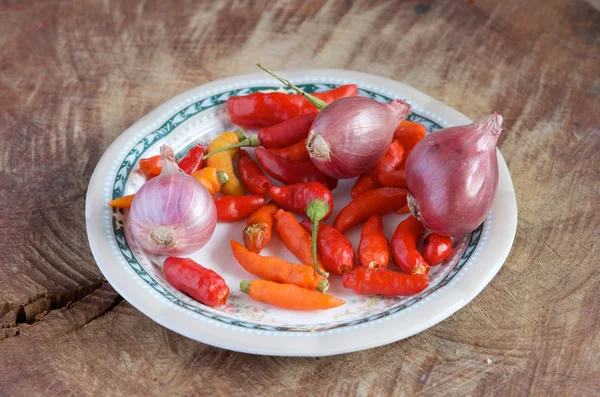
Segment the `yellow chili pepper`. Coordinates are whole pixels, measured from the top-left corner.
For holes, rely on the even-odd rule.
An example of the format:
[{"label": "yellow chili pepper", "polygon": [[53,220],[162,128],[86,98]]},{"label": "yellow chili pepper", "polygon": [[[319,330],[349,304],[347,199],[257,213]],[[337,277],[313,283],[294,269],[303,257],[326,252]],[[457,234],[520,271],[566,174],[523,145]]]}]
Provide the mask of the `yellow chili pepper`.
[{"label": "yellow chili pepper", "polygon": [[[233,162],[233,158],[238,153],[239,148],[228,149],[210,156],[206,159],[208,167],[214,167],[219,171],[223,171],[228,177],[228,182],[223,185],[221,190],[225,195],[240,196],[244,196],[244,191],[243,186],[234,173]],[[208,154],[221,148],[239,143],[242,136],[241,132],[226,132],[216,137],[209,145],[208,150]]]},{"label": "yellow chili pepper", "polygon": [[108,205],[115,208],[130,208],[134,197],[134,194],[132,194],[115,199],[109,202]]},{"label": "yellow chili pepper", "polygon": [[226,173],[222,171],[217,171],[217,169],[213,167],[206,167],[190,174],[206,187],[210,194],[213,195],[220,191],[222,186],[228,182],[228,177]]}]

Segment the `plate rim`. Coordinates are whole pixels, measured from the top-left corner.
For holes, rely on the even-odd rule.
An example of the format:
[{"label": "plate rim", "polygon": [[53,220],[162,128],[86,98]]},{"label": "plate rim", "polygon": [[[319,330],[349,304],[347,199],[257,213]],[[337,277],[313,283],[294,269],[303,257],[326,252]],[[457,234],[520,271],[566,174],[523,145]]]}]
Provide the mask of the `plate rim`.
[{"label": "plate rim", "polygon": [[[355,351],[386,344],[408,337],[424,330],[448,317],[472,300],[491,280],[501,267],[509,253],[516,233],[517,214],[516,199],[507,166],[500,152],[498,158],[501,180],[494,204],[500,204],[499,209],[494,205],[490,217],[497,210],[508,211],[509,216],[496,217],[494,222],[485,221],[492,230],[484,230],[481,239],[487,239],[489,233],[498,234],[503,243],[499,254],[488,268],[478,279],[478,283],[457,295],[457,289],[446,286],[413,306],[429,306],[433,309],[441,305],[431,305],[431,297],[442,291],[453,304],[444,304],[445,308],[438,307],[434,316],[427,316],[426,321],[419,321],[399,334],[369,341],[356,341],[350,346],[328,341],[330,335],[342,335],[334,331],[324,335],[307,334],[313,336],[321,336],[322,341],[317,338],[301,338],[302,342],[296,336],[284,335],[288,331],[277,331],[278,336],[295,338],[291,346],[274,346],[266,342],[251,344],[237,341],[240,332],[255,333],[254,338],[260,337],[261,333],[253,330],[235,329],[236,335],[223,335],[237,326],[214,327],[215,320],[203,319],[198,323],[187,309],[177,308],[172,302],[161,302],[162,308],[149,305],[149,299],[136,299],[140,296],[147,298],[149,294],[139,282],[129,283],[121,277],[127,275],[119,265],[107,263],[106,245],[98,240],[98,222],[102,231],[104,222],[100,221],[106,209],[102,189],[106,183],[99,175],[106,174],[114,156],[121,159],[153,124],[153,120],[172,111],[179,111],[184,106],[184,102],[200,93],[227,89],[242,81],[251,86],[256,85],[254,80],[269,81],[269,84],[279,85],[275,79],[265,79],[262,73],[251,73],[220,79],[191,89],[167,101],[140,119],[119,136],[106,150],[92,174],[86,197],[86,229],[94,258],[100,269],[111,285],[130,303],[158,323],[190,338],[226,349],[258,354],[299,356],[321,356]],[[380,87],[394,87],[393,91],[387,91],[391,96],[398,96],[400,92],[424,110],[432,106],[436,108],[436,114],[447,114],[458,121],[452,124],[471,122],[468,118],[452,108],[405,84],[375,75],[338,69],[310,69],[280,72],[293,80],[341,77],[347,77],[347,81],[371,81],[377,85],[361,84],[361,89],[379,88],[378,92],[386,91]],[[415,308],[408,308],[387,317],[385,322],[398,323],[398,318]],[[482,248],[490,245],[478,246],[469,262],[474,263]],[[350,338],[363,327],[358,326],[356,330],[346,330],[345,335]],[[434,120],[449,122],[438,116]],[[262,332],[267,338],[270,332]],[[369,327],[370,331],[378,327]],[[101,212],[100,217],[94,212]],[[159,298],[152,293],[153,298]]]}]

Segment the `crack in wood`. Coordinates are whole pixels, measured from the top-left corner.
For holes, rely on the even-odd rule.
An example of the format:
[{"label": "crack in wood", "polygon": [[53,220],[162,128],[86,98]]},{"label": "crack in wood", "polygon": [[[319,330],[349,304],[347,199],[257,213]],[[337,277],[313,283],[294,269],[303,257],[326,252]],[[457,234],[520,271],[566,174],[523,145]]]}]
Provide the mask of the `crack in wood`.
[{"label": "crack in wood", "polygon": [[58,335],[65,335],[73,333],[86,325],[107,314],[120,305],[125,300],[119,294],[114,291],[107,282],[103,282],[101,286],[78,301],[74,302],[69,302],[66,306],[57,309],[38,317],[33,324],[21,323],[11,327],[0,329],[0,342],[11,337],[23,335],[45,335],[52,338],[52,334],[48,334],[48,330]]},{"label": "crack in wood", "polygon": [[[49,292],[33,296],[20,303],[4,302],[0,303],[0,329],[5,329],[18,326],[22,324],[32,324],[40,320],[51,311],[68,307],[72,304],[81,300],[95,291],[107,282],[105,279],[101,278],[95,282],[86,286],[80,286],[73,290],[68,290],[57,292]],[[0,340],[3,339],[0,333]]]},{"label": "crack in wood", "polygon": [[100,318],[109,313],[122,303],[124,299],[121,295],[117,295],[113,301],[107,308],[97,315],[92,317],[83,324],[68,332],[69,334],[75,332],[81,328]]}]

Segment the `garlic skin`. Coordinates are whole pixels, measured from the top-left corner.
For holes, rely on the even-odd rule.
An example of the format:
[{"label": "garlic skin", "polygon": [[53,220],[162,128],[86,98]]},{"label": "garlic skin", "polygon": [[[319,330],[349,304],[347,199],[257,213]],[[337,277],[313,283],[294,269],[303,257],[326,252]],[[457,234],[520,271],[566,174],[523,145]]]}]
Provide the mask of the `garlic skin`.
[{"label": "garlic skin", "polygon": [[211,238],[216,226],[216,208],[212,197],[205,187],[194,178],[182,172],[175,161],[172,149],[165,145],[160,148],[164,167],[160,175],[146,182],[135,195],[129,215],[129,227],[130,235],[141,248],[153,254],[168,255],[184,255],[193,253],[203,247]]}]

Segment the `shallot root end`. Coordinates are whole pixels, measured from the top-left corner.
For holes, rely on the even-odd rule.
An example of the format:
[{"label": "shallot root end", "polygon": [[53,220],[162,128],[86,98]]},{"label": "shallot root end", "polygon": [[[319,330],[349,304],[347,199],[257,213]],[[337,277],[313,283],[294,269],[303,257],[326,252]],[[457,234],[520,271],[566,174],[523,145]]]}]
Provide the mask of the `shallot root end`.
[{"label": "shallot root end", "polygon": [[173,228],[168,226],[164,226],[160,225],[162,226],[157,226],[150,231],[150,236],[151,240],[155,243],[162,249],[170,249],[174,248],[175,244],[175,234]]},{"label": "shallot root end", "polygon": [[407,202],[409,209],[412,214],[416,218],[420,221],[421,221],[420,213],[417,205],[414,199],[410,193],[408,193],[407,198]]},{"label": "shallot root end", "polygon": [[317,158],[321,159],[330,160],[330,146],[320,134],[316,134],[311,131],[307,139],[306,147],[309,153]]}]

